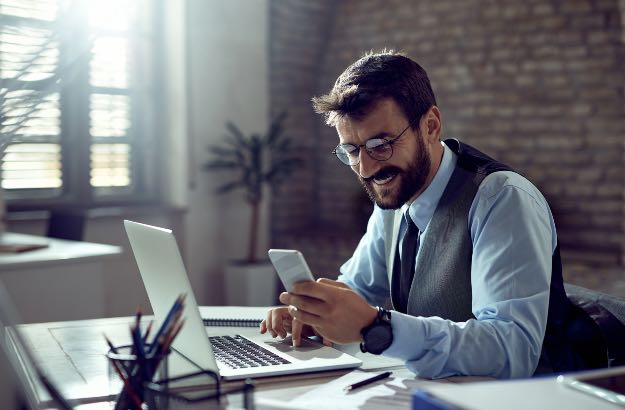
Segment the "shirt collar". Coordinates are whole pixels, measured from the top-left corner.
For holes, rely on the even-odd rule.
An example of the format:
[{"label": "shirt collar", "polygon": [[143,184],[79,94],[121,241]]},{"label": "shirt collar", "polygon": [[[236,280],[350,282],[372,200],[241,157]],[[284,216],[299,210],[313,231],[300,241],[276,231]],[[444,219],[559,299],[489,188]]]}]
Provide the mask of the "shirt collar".
[{"label": "shirt collar", "polygon": [[457,162],[457,155],[441,141],[444,148],[443,156],[440,166],[430,184],[412,203],[405,204],[401,209],[403,214],[408,210],[410,217],[421,232],[424,232],[427,226],[450,179]]}]

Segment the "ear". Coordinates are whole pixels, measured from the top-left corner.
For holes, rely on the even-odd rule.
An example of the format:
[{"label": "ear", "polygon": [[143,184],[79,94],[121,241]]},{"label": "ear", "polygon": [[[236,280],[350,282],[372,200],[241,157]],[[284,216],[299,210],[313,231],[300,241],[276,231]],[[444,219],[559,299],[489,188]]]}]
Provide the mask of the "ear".
[{"label": "ear", "polygon": [[425,135],[429,142],[434,142],[439,141],[442,131],[442,116],[440,111],[437,106],[433,106],[425,113],[425,118],[424,125],[426,133]]}]

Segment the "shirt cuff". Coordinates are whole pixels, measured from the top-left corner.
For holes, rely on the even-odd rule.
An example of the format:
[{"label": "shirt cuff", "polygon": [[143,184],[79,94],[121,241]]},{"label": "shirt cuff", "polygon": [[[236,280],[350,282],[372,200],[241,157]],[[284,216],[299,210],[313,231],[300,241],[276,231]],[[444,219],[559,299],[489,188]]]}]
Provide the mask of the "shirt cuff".
[{"label": "shirt cuff", "polygon": [[422,318],[412,316],[395,311],[391,311],[391,323],[393,334],[393,341],[389,347],[382,353],[382,355],[405,360],[414,360],[416,355],[421,352],[425,339],[425,327]]}]

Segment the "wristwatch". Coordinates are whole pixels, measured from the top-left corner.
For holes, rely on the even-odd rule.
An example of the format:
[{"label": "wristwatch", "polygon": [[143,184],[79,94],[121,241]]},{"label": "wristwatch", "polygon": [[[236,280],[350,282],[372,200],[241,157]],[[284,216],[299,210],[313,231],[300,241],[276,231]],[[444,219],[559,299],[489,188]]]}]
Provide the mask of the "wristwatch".
[{"label": "wristwatch", "polygon": [[361,330],[363,340],[360,344],[360,350],[364,353],[369,353],[379,355],[391,345],[393,340],[393,335],[391,323],[391,312],[381,307],[377,307],[378,313],[373,323]]}]

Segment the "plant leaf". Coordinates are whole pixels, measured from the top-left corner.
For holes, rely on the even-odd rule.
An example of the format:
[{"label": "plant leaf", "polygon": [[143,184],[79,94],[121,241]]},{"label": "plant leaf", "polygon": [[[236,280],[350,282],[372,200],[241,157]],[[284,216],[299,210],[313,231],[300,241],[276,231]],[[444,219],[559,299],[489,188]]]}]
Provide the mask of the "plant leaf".
[{"label": "plant leaf", "polygon": [[233,123],[229,121],[226,123],[226,127],[230,132],[232,136],[233,136],[237,143],[243,146],[248,146],[248,142],[246,137],[238,127]]},{"label": "plant leaf", "polygon": [[238,168],[241,166],[239,162],[220,159],[217,159],[206,162],[202,167],[206,170],[210,170],[229,169]]},{"label": "plant leaf", "polygon": [[265,135],[254,133],[247,136],[232,122],[226,122],[227,133],[221,144],[209,146],[209,151],[212,157],[204,165],[204,169],[208,171],[220,171],[229,170],[236,172],[235,180],[221,187],[219,192],[225,192],[241,187],[245,192],[245,200],[252,204],[261,202],[263,194],[263,186],[267,184],[273,188],[285,181],[297,168],[302,166],[303,160],[299,157],[291,155],[294,150],[302,151],[302,147],[295,147],[292,138],[283,134],[283,123],[287,113],[282,113],[273,119]]},{"label": "plant leaf", "polygon": [[282,111],[271,123],[266,139],[268,144],[272,145],[279,140],[283,132],[283,128],[282,124],[284,120],[285,120],[287,116],[286,112]]},{"label": "plant leaf", "polygon": [[237,150],[232,148],[231,148],[220,146],[209,146],[208,149],[211,154],[217,156],[221,157],[224,156],[233,156],[237,157],[242,154]]},{"label": "plant leaf", "polygon": [[234,181],[229,183],[228,183],[221,186],[216,189],[216,193],[219,194],[223,194],[233,190],[243,185],[241,183],[240,181]]}]

